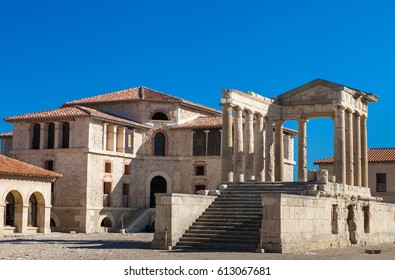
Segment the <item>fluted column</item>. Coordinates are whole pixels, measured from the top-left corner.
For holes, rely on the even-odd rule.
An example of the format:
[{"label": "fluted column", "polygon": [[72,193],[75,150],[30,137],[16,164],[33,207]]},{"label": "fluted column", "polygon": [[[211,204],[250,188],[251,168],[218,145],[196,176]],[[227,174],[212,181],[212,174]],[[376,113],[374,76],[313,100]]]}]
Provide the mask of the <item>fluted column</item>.
[{"label": "fluted column", "polygon": [[261,182],[265,181],[264,164],[264,152],[265,134],[264,119],[262,115],[257,113],[256,117],[255,130],[255,137],[254,135],[255,143],[255,176],[256,180]]},{"label": "fluted column", "polygon": [[222,168],[221,174],[222,182],[232,182],[233,180],[233,138],[232,129],[233,125],[232,118],[232,109],[231,105],[227,104],[222,104],[223,112],[222,117],[223,127],[222,125],[221,156],[222,161],[221,164],[221,170]]},{"label": "fluted column", "polygon": [[266,121],[266,128],[265,132],[266,136],[265,147],[265,173],[266,181],[271,182],[273,182],[275,178],[274,175],[275,168],[274,165],[274,145],[273,124],[273,119],[271,118],[267,118]]},{"label": "fluted column", "polygon": [[299,119],[297,120],[298,124],[298,181],[303,181],[303,182],[307,181],[307,152],[306,131],[306,124],[308,120],[306,119]]},{"label": "fluted column", "polygon": [[347,113],[346,124],[346,183],[353,186],[354,184],[354,155],[353,148],[354,144],[353,139],[353,113],[350,109],[345,112]]},{"label": "fluted column", "polygon": [[362,187],[368,187],[368,155],[367,134],[367,120],[366,116],[362,116],[361,119],[361,167]]},{"label": "fluted column", "polygon": [[334,149],[335,159],[334,157],[335,163],[335,170],[336,182],[342,184],[346,184],[346,160],[345,129],[345,106],[337,106],[335,109],[335,138]]},{"label": "fluted column", "polygon": [[284,152],[283,131],[283,125],[284,121],[280,120],[276,121],[275,122],[275,180],[278,181],[284,181]]},{"label": "fluted column", "polygon": [[245,179],[248,181],[255,180],[255,164],[254,143],[254,116],[252,111],[248,110],[246,112],[246,138],[247,148],[245,152],[246,155],[245,160]]},{"label": "fluted column", "polygon": [[234,130],[235,138],[235,168],[234,181],[239,182],[244,182],[244,166],[245,168],[244,161],[244,151],[243,130],[243,123],[242,112],[241,108],[237,107],[235,110]]},{"label": "fluted column", "polygon": [[354,159],[354,185],[357,186],[361,186],[362,179],[361,178],[361,128],[360,115],[359,113],[355,113],[354,118],[354,134],[353,139],[354,145],[353,149]]}]

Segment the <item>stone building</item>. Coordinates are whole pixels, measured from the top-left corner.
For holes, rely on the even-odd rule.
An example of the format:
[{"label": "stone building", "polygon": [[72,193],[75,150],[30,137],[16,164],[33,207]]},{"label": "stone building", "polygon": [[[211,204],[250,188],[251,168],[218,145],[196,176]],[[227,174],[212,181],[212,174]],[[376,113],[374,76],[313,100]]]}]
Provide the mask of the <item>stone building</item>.
[{"label": "stone building", "polygon": [[[222,112],[214,109],[143,87],[139,87],[73,101],[67,102],[59,109],[10,117],[4,120],[13,124],[13,134],[2,134],[3,146],[2,152],[10,154],[19,159],[58,172],[64,176],[54,184],[52,195],[52,226],[59,231],[97,232],[105,228],[115,229],[121,227],[128,228],[150,226],[154,219],[152,209],[155,205],[155,193],[176,193],[195,194],[200,190],[215,190],[217,185],[221,183],[221,156]],[[296,132],[285,128],[281,134],[277,134],[283,142],[285,148],[283,178],[293,181],[293,139]],[[245,128],[251,124],[251,116],[245,115]],[[249,175],[245,180],[263,179]],[[246,165],[243,170],[249,171],[250,167]],[[242,159],[238,156],[237,161]]]},{"label": "stone building", "polygon": [[[369,148],[368,151],[368,177],[369,175],[368,184],[372,195],[376,197],[382,197],[384,202],[395,203],[395,148]],[[328,170],[329,176],[334,175],[333,157],[315,161],[314,164],[319,166],[319,169],[324,169]]]},{"label": "stone building", "polygon": [[60,178],[62,175],[1,155],[0,156],[0,234],[28,233],[48,233],[51,231],[50,226],[51,195],[51,188],[55,180]]}]

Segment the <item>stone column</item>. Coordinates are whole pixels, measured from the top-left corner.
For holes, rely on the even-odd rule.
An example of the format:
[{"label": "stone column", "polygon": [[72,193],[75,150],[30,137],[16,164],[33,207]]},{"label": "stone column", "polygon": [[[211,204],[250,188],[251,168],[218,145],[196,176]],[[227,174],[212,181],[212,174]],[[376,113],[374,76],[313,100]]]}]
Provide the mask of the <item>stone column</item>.
[{"label": "stone column", "polygon": [[205,156],[208,156],[208,150],[209,136],[209,132],[211,131],[207,130],[204,130],[206,142],[205,140]]},{"label": "stone column", "polygon": [[279,120],[275,121],[275,180],[278,181],[284,181],[284,152],[283,131],[283,125],[284,121],[282,120]]},{"label": "stone column", "polygon": [[0,234],[3,233],[3,229],[5,224],[5,205],[0,205]]},{"label": "stone column", "polygon": [[307,180],[307,151],[306,130],[306,124],[308,120],[306,119],[299,119],[297,120],[298,124],[298,181],[301,181],[306,182]]},{"label": "stone column", "polygon": [[221,178],[222,182],[232,182],[233,180],[233,137],[232,130],[233,126],[232,117],[232,108],[230,104],[221,104],[223,110],[222,119],[223,127],[222,125],[221,152]]},{"label": "stone column", "polygon": [[40,123],[40,149],[47,149],[48,147],[48,123]]},{"label": "stone column", "polygon": [[262,115],[257,113],[256,117],[255,130],[255,137],[254,135],[255,143],[255,177],[257,181],[261,182],[265,181],[264,164],[264,152],[265,134],[264,119]]},{"label": "stone column", "polygon": [[119,152],[124,153],[125,151],[125,143],[126,141],[125,137],[126,129],[125,127],[118,127],[117,130],[117,140],[116,151]]},{"label": "stone column", "polygon": [[237,107],[235,110],[234,130],[235,140],[235,168],[234,181],[239,182],[244,182],[244,151],[243,130],[243,125],[242,121],[243,121],[241,108]]},{"label": "stone column", "polygon": [[62,148],[63,132],[63,123],[56,122],[54,123],[55,127],[54,143],[54,147],[55,149]]},{"label": "stone column", "polygon": [[361,176],[361,129],[360,118],[360,114],[356,112],[354,118],[354,134],[353,139],[354,145],[353,149],[354,159],[354,185],[357,186],[361,186],[361,181],[362,183]]},{"label": "stone column", "polygon": [[108,126],[108,133],[107,146],[107,150],[110,151],[114,152],[116,151],[116,147],[117,131],[117,126]]},{"label": "stone column", "polygon": [[107,150],[107,146],[108,130],[108,125],[109,124],[105,123],[103,125],[103,150]]},{"label": "stone column", "polygon": [[335,111],[335,135],[334,152],[335,158],[334,156],[336,182],[342,184],[346,184],[346,160],[345,129],[345,106],[336,106]]},{"label": "stone column", "polygon": [[353,113],[350,109],[345,112],[347,113],[346,124],[346,184],[353,186],[354,184],[354,159],[353,144],[354,146],[353,137]]},{"label": "stone column", "polygon": [[273,119],[271,118],[267,118],[266,121],[266,128],[265,135],[266,133],[265,150],[265,173],[266,181],[271,182],[273,182],[275,178],[274,175],[275,168],[274,165],[274,145],[273,124]]},{"label": "stone column", "polygon": [[367,117],[362,115],[361,120],[361,175],[362,181],[361,183],[362,187],[368,187],[368,155],[367,134]]},{"label": "stone column", "polygon": [[70,121],[69,124],[69,148],[73,148],[75,144],[74,143],[74,123],[75,125],[74,121]]},{"label": "stone column", "polygon": [[255,164],[254,143],[254,115],[252,111],[248,110],[246,112],[246,140],[247,148],[245,152],[246,155],[245,160],[246,158],[245,171],[245,176],[247,181],[255,180]]}]

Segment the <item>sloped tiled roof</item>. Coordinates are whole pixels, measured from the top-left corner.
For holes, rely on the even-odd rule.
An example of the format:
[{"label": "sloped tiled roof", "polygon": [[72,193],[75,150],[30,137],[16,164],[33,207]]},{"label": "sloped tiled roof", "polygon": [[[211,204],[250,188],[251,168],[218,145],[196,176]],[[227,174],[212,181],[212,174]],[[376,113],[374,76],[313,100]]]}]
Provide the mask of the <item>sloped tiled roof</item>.
[{"label": "sloped tiled roof", "polygon": [[0,133],[0,138],[12,137],[13,135],[13,133],[11,132],[3,132],[5,133]]},{"label": "sloped tiled roof", "polygon": [[[395,148],[370,148],[372,149],[368,149],[368,162],[395,162]],[[330,164],[334,163],[334,159],[335,158],[331,157],[330,158],[326,158],[312,162],[316,165],[321,164]]]},{"label": "sloped tiled roof", "polygon": [[26,121],[34,122],[37,121],[52,121],[71,120],[75,118],[85,117],[89,117],[93,119],[97,119],[108,122],[117,124],[133,126],[133,127],[150,128],[150,127],[138,122],[105,113],[101,112],[97,110],[80,106],[72,106],[68,107],[65,107],[53,110],[27,114],[5,118],[5,121],[11,122]]},{"label": "sloped tiled roof", "polygon": [[186,106],[192,107],[203,110],[209,111],[213,114],[221,114],[221,112],[212,108],[203,105],[188,101],[184,99],[175,97],[161,92],[144,87],[135,87],[137,88],[132,88],[114,92],[100,95],[67,102],[62,106],[65,107],[75,105],[81,105],[86,106],[98,104],[107,104],[112,103],[131,102],[142,101],[142,100],[154,102],[173,103],[180,103]]},{"label": "sloped tiled roof", "polygon": [[50,171],[21,161],[1,155],[0,156],[0,175],[24,176],[29,177],[47,178],[58,179],[62,177],[62,175],[55,172]]},{"label": "sloped tiled roof", "polygon": [[199,117],[191,121],[181,125],[174,127],[174,129],[202,129],[217,128],[221,128],[222,126],[222,116],[217,116],[215,117]]}]

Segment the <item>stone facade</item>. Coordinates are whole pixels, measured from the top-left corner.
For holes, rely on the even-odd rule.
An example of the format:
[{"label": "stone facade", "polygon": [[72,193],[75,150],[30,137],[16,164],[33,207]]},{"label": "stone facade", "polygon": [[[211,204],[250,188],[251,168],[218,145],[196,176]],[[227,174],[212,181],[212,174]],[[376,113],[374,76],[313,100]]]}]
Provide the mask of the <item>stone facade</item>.
[{"label": "stone facade", "polygon": [[[59,109],[7,118],[6,121],[13,122],[12,155],[31,164],[51,169],[64,175],[54,185],[52,197],[51,219],[56,231],[99,232],[107,228],[114,230],[121,227],[122,221],[137,211],[155,206],[155,192],[194,194],[199,190],[215,190],[216,186],[221,183],[221,123],[210,124],[211,119],[221,118],[220,111],[144,88],[136,88],[90,98],[67,102]],[[282,137],[284,144],[288,151],[284,156],[284,175],[287,180],[293,181],[293,141],[296,131],[284,129]],[[204,127],[198,126],[195,122],[200,118],[204,118]],[[199,134],[204,138],[198,139]]]}]

